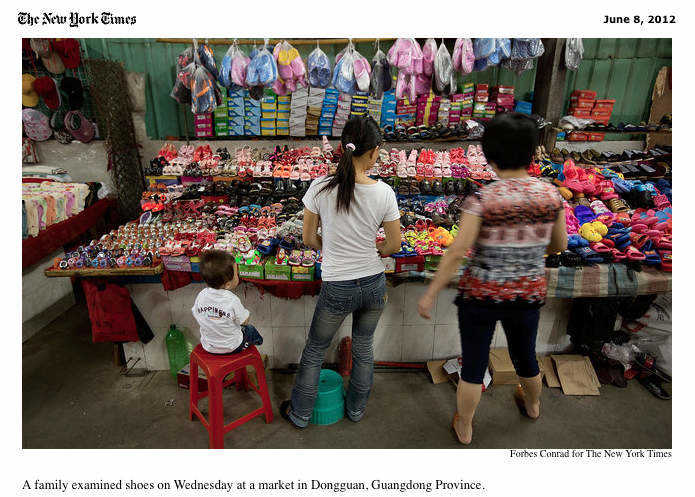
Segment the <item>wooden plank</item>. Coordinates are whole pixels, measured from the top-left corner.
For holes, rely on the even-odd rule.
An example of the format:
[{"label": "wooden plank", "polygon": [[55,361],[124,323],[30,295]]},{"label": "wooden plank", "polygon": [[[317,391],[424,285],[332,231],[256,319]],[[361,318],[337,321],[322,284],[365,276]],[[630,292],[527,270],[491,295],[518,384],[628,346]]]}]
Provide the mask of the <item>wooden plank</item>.
[{"label": "wooden plank", "polygon": [[[375,43],[377,38],[309,38],[301,38],[299,39],[269,39],[268,44],[273,45],[283,41],[287,41],[293,45],[315,45],[317,41],[321,44],[347,44],[351,39],[354,44],[368,42]],[[155,42],[162,43],[175,43],[192,44],[192,38],[157,38]],[[229,38],[216,39],[210,38],[206,40],[208,45],[231,45],[235,39]],[[256,43],[260,45],[263,43],[263,39],[260,38],[256,39],[237,39],[237,44],[251,44]],[[379,38],[380,41],[393,41],[397,38]],[[201,43],[205,40],[198,38],[199,42]]]},{"label": "wooden plank", "polygon": [[70,277],[74,276],[85,277],[99,277],[122,276],[134,276],[157,275],[162,273],[163,269],[161,262],[158,266],[150,267],[111,268],[107,269],[96,269],[90,268],[61,270],[59,269],[48,268],[44,270],[44,274],[48,277]]}]

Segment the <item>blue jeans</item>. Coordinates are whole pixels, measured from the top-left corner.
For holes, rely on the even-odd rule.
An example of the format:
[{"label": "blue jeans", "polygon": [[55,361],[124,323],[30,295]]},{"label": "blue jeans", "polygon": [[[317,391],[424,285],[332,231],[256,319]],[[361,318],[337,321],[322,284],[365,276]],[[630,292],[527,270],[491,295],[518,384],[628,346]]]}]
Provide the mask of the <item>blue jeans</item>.
[{"label": "blue jeans", "polygon": [[263,341],[263,338],[255,327],[251,325],[242,325],[241,329],[243,336],[242,342],[236,349],[231,352],[223,353],[222,354],[218,353],[216,354],[222,355],[238,353],[246,349],[252,345],[262,345]]},{"label": "blue jeans", "polygon": [[330,345],[335,334],[348,314],[352,313],[352,369],[345,401],[346,413],[351,420],[358,421],[362,418],[373,383],[374,366],[373,347],[373,336],[386,301],[385,273],[347,281],[323,282],[313,317],[307,341],[303,351],[291,398],[290,418],[299,427],[307,426],[311,417],[317,393],[320,372],[326,350]]},{"label": "blue jeans", "polygon": [[499,308],[463,302],[458,304],[462,354],[461,377],[463,381],[475,384],[482,384],[485,370],[488,364],[490,346],[497,321],[501,321],[507,338],[509,354],[518,376],[526,378],[534,377],[540,373],[535,353],[536,339],[540,312],[540,308]]}]

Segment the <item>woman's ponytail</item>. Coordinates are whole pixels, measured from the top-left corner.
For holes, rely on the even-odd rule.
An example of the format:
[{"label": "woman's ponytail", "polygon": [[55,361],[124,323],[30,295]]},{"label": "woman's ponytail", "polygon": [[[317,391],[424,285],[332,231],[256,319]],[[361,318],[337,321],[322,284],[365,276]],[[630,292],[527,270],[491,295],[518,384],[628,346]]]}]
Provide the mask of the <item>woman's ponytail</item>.
[{"label": "woman's ponytail", "polygon": [[355,168],[353,162],[353,157],[362,155],[380,145],[382,141],[379,127],[371,117],[354,117],[346,122],[341,138],[343,153],[337,166],[336,172],[322,188],[320,192],[338,187],[336,210],[348,212],[354,196],[355,182]]}]

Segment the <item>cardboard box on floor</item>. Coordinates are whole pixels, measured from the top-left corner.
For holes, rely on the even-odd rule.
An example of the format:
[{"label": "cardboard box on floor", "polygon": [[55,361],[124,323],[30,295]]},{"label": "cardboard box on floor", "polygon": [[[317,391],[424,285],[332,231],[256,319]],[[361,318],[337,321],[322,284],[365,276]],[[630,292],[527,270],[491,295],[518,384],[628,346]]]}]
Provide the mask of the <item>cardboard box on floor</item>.
[{"label": "cardboard box on floor", "polygon": [[[460,356],[445,360],[435,360],[427,362],[427,367],[434,385],[435,384],[443,383],[449,381],[456,385],[457,385],[460,377],[461,357]],[[489,386],[492,379],[488,370],[486,368],[483,381],[482,390],[485,391]]]},{"label": "cardboard box on floor", "polygon": [[[510,384],[515,385],[519,383],[519,379],[516,373],[507,348],[491,348],[489,356],[489,367],[492,377],[492,384],[499,385]],[[543,377],[545,367],[541,358],[537,356],[541,375]]]},{"label": "cardboard box on floor", "polygon": [[599,389],[600,383],[593,367],[588,357],[579,355],[565,354],[567,355],[551,355],[557,369],[557,375],[565,395],[600,395]]}]

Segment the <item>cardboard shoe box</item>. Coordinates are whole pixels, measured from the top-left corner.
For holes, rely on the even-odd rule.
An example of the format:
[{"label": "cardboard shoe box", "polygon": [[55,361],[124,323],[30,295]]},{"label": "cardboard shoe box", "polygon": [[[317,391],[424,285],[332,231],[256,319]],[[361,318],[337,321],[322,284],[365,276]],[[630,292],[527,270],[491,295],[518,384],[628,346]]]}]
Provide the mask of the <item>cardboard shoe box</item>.
[{"label": "cardboard shoe box", "polygon": [[281,265],[275,264],[272,259],[271,259],[266,262],[265,267],[265,279],[270,280],[287,281],[291,281],[291,267],[285,264]]},{"label": "cardboard shoe box", "polygon": [[[507,348],[491,348],[489,356],[489,369],[492,376],[492,384],[497,385],[511,384],[515,385],[519,383],[519,379],[516,373],[514,366],[512,362]],[[537,355],[541,375],[543,375],[543,363]]]}]

